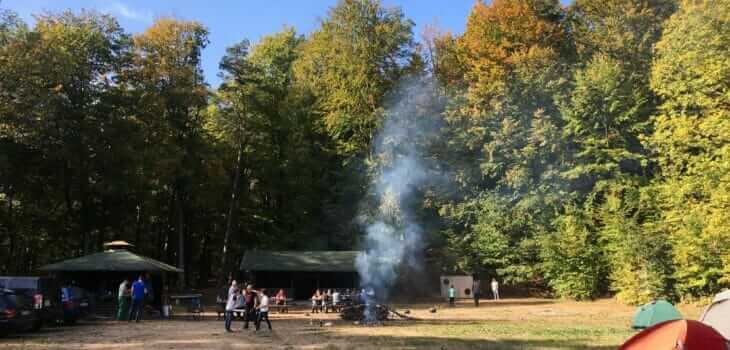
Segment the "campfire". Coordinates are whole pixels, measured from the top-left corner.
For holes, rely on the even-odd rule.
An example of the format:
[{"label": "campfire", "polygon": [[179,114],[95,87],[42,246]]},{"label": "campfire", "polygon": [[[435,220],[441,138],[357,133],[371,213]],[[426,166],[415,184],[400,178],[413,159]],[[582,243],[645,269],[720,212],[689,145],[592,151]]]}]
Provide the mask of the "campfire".
[{"label": "campfire", "polygon": [[[396,318],[406,320],[412,320],[413,318],[395,310],[386,305],[380,304],[371,305],[360,304],[356,305],[352,305],[343,307],[340,312],[340,316],[343,320],[350,321],[360,322],[360,324],[369,325],[380,323],[387,320]],[[371,310],[367,311],[369,307]]]},{"label": "campfire", "polygon": [[[362,304],[358,305],[354,305],[343,307],[340,313],[340,315],[343,320],[352,321],[368,322],[377,321],[383,321],[387,320],[390,314],[390,310],[387,306],[379,304],[373,306],[369,306]],[[374,311],[374,317],[367,317],[366,312],[368,307],[371,307]]]}]

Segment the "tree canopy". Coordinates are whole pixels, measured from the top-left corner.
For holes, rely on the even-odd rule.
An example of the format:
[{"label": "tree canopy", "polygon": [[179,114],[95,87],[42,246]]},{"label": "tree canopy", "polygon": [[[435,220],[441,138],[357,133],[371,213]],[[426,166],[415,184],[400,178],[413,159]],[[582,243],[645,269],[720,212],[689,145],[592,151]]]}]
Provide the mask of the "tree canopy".
[{"label": "tree canopy", "polygon": [[[339,0],[308,35],[288,26],[253,42],[244,37],[227,49],[217,72],[203,72],[200,59],[209,39],[205,23],[162,17],[138,34],[127,33],[112,16],[89,11],[38,14],[30,27],[12,11],[0,8],[0,273],[31,273],[45,263],[98,251],[107,239],[131,240],[140,252],[184,269],[179,286],[204,286],[212,279],[223,280],[237,268],[237,261],[244,249],[319,250],[352,250],[362,248],[364,226],[376,202],[368,186],[390,163],[384,148],[396,153],[416,146],[439,181],[417,185],[408,205],[423,228],[424,261],[432,271],[475,273],[524,289],[578,300],[610,295],[632,305],[660,297],[689,300],[709,296],[730,285],[730,4],[729,0],[578,0],[566,7],[557,0],[478,0],[467,17],[464,33],[449,33],[430,26],[421,41],[413,32],[415,24],[400,8],[387,6],[377,0]],[[401,139],[377,140],[378,130],[389,123],[403,123]],[[204,74],[220,74],[221,86],[208,86]]]}]

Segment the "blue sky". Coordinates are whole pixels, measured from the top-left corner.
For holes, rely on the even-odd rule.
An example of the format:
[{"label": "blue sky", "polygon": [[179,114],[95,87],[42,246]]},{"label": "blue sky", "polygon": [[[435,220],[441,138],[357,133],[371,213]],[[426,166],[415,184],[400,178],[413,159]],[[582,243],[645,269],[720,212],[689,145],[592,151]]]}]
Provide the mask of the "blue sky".
[{"label": "blue sky", "polygon": [[[93,9],[100,12],[113,14],[127,31],[133,33],[141,32],[158,17],[166,16],[199,21],[208,27],[210,44],[203,53],[203,67],[207,82],[214,86],[219,85],[218,72],[218,64],[227,47],[245,38],[255,43],[261,36],[281,30],[285,26],[293,26],[301,33],[308,33],[317,27],[318,20],[326,15],[329,8],[336,4],[336,0],[158,0],[0,0],[0,7],[13,10],[29,23],[33,23],[32,14],[47,11]],[[441,29],[460,34],[464,28],[467,16],[475,0],[381,0],[387,6],[400,6],[406,15],[416,23],[415,33],[418,37],[424,25],[436,23]]]}]

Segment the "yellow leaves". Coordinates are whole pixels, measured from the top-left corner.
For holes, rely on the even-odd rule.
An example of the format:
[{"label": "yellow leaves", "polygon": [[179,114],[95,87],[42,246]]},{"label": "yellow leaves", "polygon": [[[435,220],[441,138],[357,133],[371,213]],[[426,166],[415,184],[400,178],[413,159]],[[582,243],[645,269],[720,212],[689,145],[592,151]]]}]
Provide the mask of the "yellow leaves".
[{"label": "yellow leaves", "polygon": [[134,37],[134,45],[138,53],[135,58],[140,66],[144,66],[143,74],[148,78],[157,79],[185,79],[195,84],[197,79],[202,81],[202,77],[198,77],[201,50],[208,44],[206,27],[195,21],[186,21],[169,18],[160,18],[144,32]]},{"label": "yellow leaves", "polygon": [[536,72],[547,66],[553,65],[557,59],[556,50],[564,38],[560,24],[544,18],[531,1],[523,1],[494,0],[489,6],[481,1],[477,2],[469,16],[465,33],[458,39],[457,43],[465,68],[465,78],[469,85],[469,93],[472,103],[486,108],[495,109],[499,107],[499,100],[507,91],[508,81],[515,70],[522,70],[526,72]]}]

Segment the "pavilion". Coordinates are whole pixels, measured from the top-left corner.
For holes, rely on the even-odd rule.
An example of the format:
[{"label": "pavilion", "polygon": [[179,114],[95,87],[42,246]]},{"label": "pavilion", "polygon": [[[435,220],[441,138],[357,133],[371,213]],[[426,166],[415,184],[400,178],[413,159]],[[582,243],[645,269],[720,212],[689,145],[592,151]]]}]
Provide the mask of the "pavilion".
[{"label": "pavilion", "polygon": [[275,290],[281,288],[288,290],[288,295],[296,299],[309,299],[316,289],[345,288],[357,288],[359,284],[359,279],[355,262],[360,251],[262,251],[250,250],[245,252],[240,265],[240,270],[259,287],[263,287]]},{"label": "pavilion", "polygon": [[88,291],[94,295],[98,306],[97,313],[109,313],[105,310],[105,304],[115,304],[119,285],[123,279],[127,278],[131,281],[146,273],[150,274],[154,300],[153,305],[157,306],[161,305],[163,298],[163,293],[166,289],[166,273],[182,273],[183,270],[165,263],[133,253],[127,249],[133,245],[122,241],[108,242],[104,251],[66,260],[43,266],[39,270],[54,274],[64,283],[74,283]]}]

